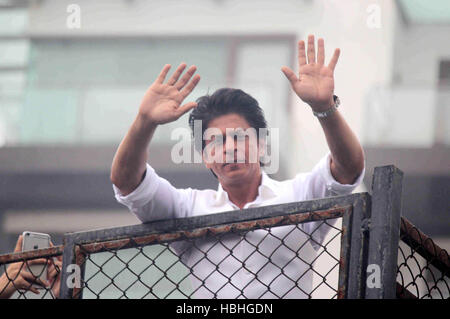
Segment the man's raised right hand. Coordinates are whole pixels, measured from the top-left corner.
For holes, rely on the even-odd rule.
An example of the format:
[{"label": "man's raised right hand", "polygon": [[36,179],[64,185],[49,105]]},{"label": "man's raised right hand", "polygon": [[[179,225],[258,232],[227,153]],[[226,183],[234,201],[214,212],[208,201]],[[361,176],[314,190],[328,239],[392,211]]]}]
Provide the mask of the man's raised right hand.
[{"label": "man's raised right hand", "polygon": [[196,70],[196,66],[191,66],[185,74],[179,79],[187,65],[183,62],[165,84],[164,81],[172,65],[166,64],[157,78],[151,86],[147,90],[142,100],[139,110],[139,115],[143,116],[148,121],[153,124],[162,124],[174,121],[193,108],[197,106],[197,102],[189,102],[181,106],[182,101],[191,93],[200,80],[200,76],[197,74],[192,78]]}]

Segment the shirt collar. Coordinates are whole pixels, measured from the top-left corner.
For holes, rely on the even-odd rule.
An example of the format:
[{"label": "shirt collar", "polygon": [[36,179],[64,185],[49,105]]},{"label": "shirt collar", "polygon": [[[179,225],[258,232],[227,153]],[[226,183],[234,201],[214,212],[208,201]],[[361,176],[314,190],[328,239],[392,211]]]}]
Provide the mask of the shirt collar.
[{"label": "shirt collar", "polygon": [[[261,197],[262,201],[263,200],[278,196],[277,189],[274,180],[269,177],[264,171],[261,171],[262,177],[261,183],[258,188],[258,192],[257,199]],[[220,182],[219,183],[214,204],[216,205],[220,205],[224,203],[224,201],[229,200],[227,192],[223,188]]]}]

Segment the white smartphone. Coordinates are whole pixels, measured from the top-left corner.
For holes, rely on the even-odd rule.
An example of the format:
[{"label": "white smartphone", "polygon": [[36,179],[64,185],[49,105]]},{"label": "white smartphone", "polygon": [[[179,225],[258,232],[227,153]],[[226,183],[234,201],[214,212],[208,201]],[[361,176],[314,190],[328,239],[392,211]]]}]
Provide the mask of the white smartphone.
[{"label": "white smartphone", "polygon": [[[50,248],[50,235],[47,234],[28,231],[23,231],[23,238],[22,251],[27,251],[39,249]],[[41,265],[33,265],[27,266],[27,270],[35,276],[40,278],[42,280],[47,280],[47,265]],[[37,288],[43,288],[42,286],[36,284],[32,285]]]}]

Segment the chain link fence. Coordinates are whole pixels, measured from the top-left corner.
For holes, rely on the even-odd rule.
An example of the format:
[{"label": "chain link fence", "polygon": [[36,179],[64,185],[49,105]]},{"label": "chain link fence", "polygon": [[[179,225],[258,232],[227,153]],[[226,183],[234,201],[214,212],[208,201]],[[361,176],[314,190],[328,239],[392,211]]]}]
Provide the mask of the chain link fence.
[{"label": "chain link fence", "polygon": [[372,194],[362,193],[192,217],[157,221],[145,224],[65,234],[63,246],[24,252],[0,255],[0,298],[146,298],[150,299],[175,298],[369,298],[432,298],[449,299],[449,255],[401,215],[401,198],[402,172],[393,166],[375,168],[372,184]]},{"label": "chain link fence", "polygon": [[0,299],[55,299],[59,297],[62,260],[63,246],[52,247],[52,248],[23,252],[19,252],[0,256]]},{"label": "chain link fence", "polygon": [[400,240],[398,252],[397,291],[397,297],[404,299],[416,298],[425,299],[446,299],[450,298],[450,264],[448,252],[436,245],[432,239],[423,233],[406,219],[402,217],[400,231]]},{"label": "chain link fence", "polygon": [[[340,209],[329,211],[285,216],[170,233],[157,234],[89,244],[75,245],[77,263],[84,272],[79,289],[74,289],[73,298],[148,298],[152,299],[179,298],[205,298],[209,299],[222,298],[337,298],[342,229],[336,226],[336,216],[342,216],[345,210]],[[324,232],[328,232],[326,238],[319,236]]]}]

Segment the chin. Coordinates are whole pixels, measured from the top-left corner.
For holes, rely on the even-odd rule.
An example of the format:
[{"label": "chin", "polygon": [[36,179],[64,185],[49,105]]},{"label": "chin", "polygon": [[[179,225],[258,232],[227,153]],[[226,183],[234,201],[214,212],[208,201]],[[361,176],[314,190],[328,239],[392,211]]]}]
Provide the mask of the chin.
[{"label": "chin", "polygon": [[229,167],[228,165],[223,168],[222,169],[222,173],[224,177],[226,177],[230,178],[230,177],[234,178],[238,178],[244,176],[248,173],[248,169],[250,169],[244,164],[229,164]]}]

